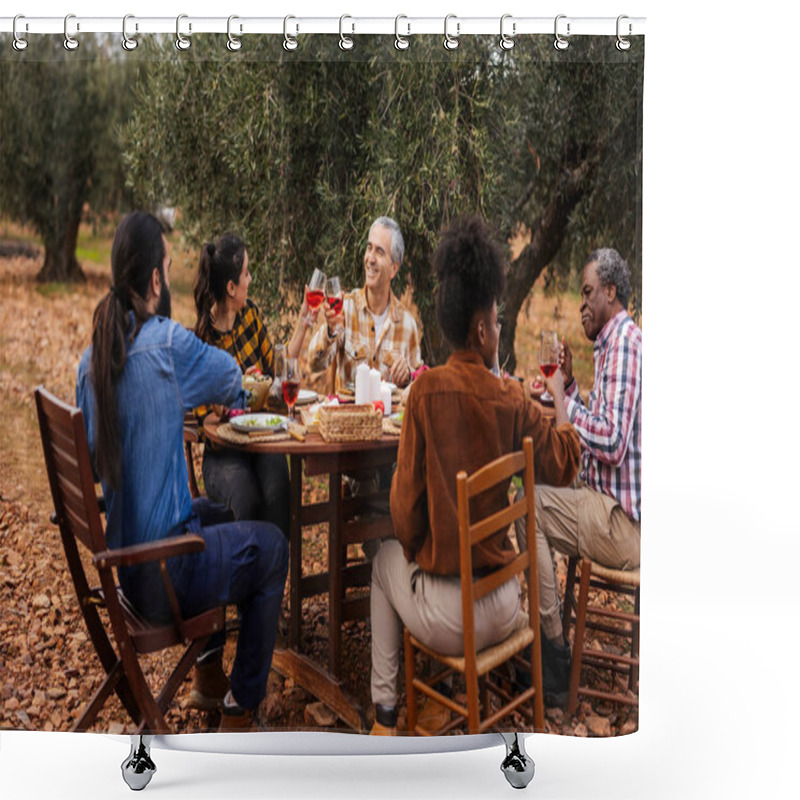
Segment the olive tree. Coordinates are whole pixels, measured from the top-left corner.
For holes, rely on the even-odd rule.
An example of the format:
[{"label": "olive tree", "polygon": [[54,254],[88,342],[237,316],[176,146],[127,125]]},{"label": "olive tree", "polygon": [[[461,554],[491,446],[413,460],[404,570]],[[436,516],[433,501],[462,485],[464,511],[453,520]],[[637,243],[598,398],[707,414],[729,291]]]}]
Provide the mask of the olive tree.
[{"label": "olive tree", "polygon": [[531,231],[531,243],[509,264],[501,358],[512,368],[515,317],[538,276],[548,266],[555,276],[573,273],[590,248],[600,243],[616,246],[636,265],[639,253],[641,55],[617,53],[608,39],[575,41],[567,54],[554,52],[551,43],[532,37],[521,39],[512,52],[502,52],[493,38],[465,37],[456,53],[444,51],[439,37],[420,37],[402,54],[387,46],[385,38],[359,37],[355,50],[342,54],[334,37],[314,37],[293,54],[283,51],[275,37],[260,37],[237,54],[216,57],[221,44],[210,37],[177,54],[166,44],[137,89],[136,110],[126,132],[127,166],[135,192],[143,203],[172,202],[180,208],[184,233],[195,244],[229,229],[246,239],[262,307],[275,321],[297,305],[300,289],[315,265],[341,277],[347,286],[363,281],[361,258],[370,221],[383,213],[398,219],[406,240],[406,266],[396,282],[399,292],[409,283],[422,320],[424,359],[438,364],[448,352],[434,319],[435,280],[429,262],[442,228],[461,212],[480,213],[504,242],[521,228]]},{"label": "olive tree", "polygon": [[0,119],[0,214],[32,226],[41,237],[45,252],[43,265],[37,277],[44,281],[77,281],[85,279],[75,254],[78,234],[85,204],[90,201],[97,211],[114,211],[127,200],[118,134],[130,108],[123,88],[133,85],[135,65],[121,61],[112,64],[107,54],[110,42],[99,37],[84,36],[78,54],[66,53],[58,37],[45,37],[23,53],[15,53],[6,39],[0,45],[14,55],[0,61],[0,95],[3,104]]}]

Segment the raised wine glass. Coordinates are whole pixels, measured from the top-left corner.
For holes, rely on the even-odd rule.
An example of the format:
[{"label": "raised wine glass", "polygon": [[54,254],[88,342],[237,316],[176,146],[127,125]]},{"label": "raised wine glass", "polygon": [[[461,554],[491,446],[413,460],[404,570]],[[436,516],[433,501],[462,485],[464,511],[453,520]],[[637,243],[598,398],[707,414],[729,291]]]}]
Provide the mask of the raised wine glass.
[{"label": "raised wine glass", "polygon": [[316,310],[322,303],[325,298],[326,284],[326,275],[320,270],[315,268],[311,278],[306,289],[306,299],[308,306],[311,310]]},{"label": "raised wine glass", "polygon": [[[552,377],[558,368],[559,352],[559,345],[557,331],[542,330],[539,351],[539,364],[542,374],[547,378]],[[546,403],[553,403],[553,398],[546,389],[539,399]]]},{"label": "raised wine glass", "polygon": [[271,392],[274,395],[278,395],[282,380],[285,373],[285,365],[287,354],[285,344],[280,343],[274,345],[273,365],[274,383]]},{"label": "raised wine glass", "polygon": [[297,358],[286,358],[284,371],[282,377],[282,393],[284,401],[289,409],[289,418],[294,421],[294,407],[299,394],[299,367]]},{"label": "raised wine glass", "polygon": [[335,276],[327,279],[326,288],[327,301],[330,308],[336,315],[340,314],[343,308],[343,295],[339,278]]}]

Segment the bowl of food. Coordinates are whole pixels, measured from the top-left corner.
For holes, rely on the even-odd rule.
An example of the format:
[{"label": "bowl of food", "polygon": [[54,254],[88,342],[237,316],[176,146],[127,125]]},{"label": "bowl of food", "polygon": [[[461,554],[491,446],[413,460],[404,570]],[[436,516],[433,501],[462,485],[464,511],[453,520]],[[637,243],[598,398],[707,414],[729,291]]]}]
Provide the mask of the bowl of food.
[{"label": "bowl of food", "polygon": [[230,418],[230,425],[236,430],[245,433],[273,433],[284,430],[288,427],[288,418],[282,415],[267,413],[248,413]]},{"label": "bowl of food", "polygon": [[263,375],[259,370],[243,375],[242,380],[242,388],[250,393],[250,398],[249,407],[251,411],[260,411],[264,409],[267,402],[270,388],[273,382],[272,377]]}]

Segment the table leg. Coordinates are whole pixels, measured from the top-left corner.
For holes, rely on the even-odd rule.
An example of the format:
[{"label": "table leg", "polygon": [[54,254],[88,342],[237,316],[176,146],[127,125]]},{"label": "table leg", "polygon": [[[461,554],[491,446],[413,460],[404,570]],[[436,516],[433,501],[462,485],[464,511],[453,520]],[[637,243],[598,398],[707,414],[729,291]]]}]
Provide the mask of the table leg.
[{"label": "table leg", "polygon": [[302,564],[302,529],[301,518],[302,496],[302,457],[293,454],[290,458],[290,594],[289,647],[295,650],[299,650],[301,634],[302,605],[301,592]]},{"label": "table leg", "polygon": [[329,482],[329,503],[330,515],[328,545],[329,613],[329,671],[338,680],[341,676],[341,650],[342,606],[344,595],[342,572],[344,565],[342,541],[343,517],[342,494],[342,473],[332,471]]}]

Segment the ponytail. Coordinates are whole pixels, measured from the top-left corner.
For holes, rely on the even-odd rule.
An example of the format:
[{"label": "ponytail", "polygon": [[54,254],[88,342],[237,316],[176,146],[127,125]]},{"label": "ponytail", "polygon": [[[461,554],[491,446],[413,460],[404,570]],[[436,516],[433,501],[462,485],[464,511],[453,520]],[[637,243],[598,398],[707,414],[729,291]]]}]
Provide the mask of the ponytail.
[{"label": "ponytail", "polygon": [[161,225],[155,217],[143,212],[133,212],[125,217],[117,228],[111,253],[112,287],[95,309],[93,320],[91,371],[96,407],[96,444],[95,465],[100,478],[109,486],[116,488],[121,484],[121,464],[116,395],[116,388],[125,366],[128,344],[132,343],[144,323],[151,315],[147,307],[147,289],[153,269],[162,270],[165,256]]},{"label": "ponytail", "polygon": [[211,311],[214,303],[214,296],[211,290],[211,274],[213,258],[216,252],[215,243],[204,244],[201,254],[198,272],[193,291],[197,315],[195,330],[197,337],[204,341],[208,339],[213,323]]},{"label": "ponytail", "polygon": [[219,237],[216,241],[203,246],[193,292],[197,315],[195,333],[202,341],[208,341],[214,322],[212,310],[215,304],[220,305],[226,300],[228,282],[232,281],[238,285],[244,264],[246,246],[240,238],[230,233]]}]

